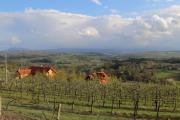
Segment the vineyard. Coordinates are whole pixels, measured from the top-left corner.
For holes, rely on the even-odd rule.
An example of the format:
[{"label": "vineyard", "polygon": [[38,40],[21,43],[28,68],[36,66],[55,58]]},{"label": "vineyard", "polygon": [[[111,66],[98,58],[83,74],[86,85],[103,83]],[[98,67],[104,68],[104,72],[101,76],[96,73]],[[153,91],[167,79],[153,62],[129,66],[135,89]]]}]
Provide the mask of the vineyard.
[{"label": "vineyard", "polygon": [[102,85],[95,81],[71,80],[50,80],[43,76],[39,77],[35,77],[30,77],[25,79],[17,80],[11,80],[7,83],[3,82],[0,83],[0,95],[4,98],[4,102],[3,106],[5,110],[13,108],[13,106],[24,107],[29,107],[32,109],[38,109],[43,110],[52,111],[52,116],[43,114],[44,118],[54,120],[54,112],[58,110],[59,104],[62,104],[62,112],[81,114],[104,115],[110,115],[120,117],[124,117],[136,119],[148,118],[151,119],[165,119],[172,118],[170,119],[180,120],[180,88],[173,85],[162,85],[151,83],[126,82],[121,82],[116,80],[112,80],[106,85]]},{"label": "vineyard", "polygon": [[[15,112],[15,115],[20,115],[34,119],[53,120],[57,119],[60,107],[61,115],[62,120],[90,120],[94,119],[103,120],[148,120],[168,120],[166,119],[175,120],[180,120],[180,68],[180,59],[176,58],[158,59],[150,59],[128,58],[116,55],[97,54],[93,53],[86,54],[64,53],[65,54],[57,53],[39,53],[34,55],[30,53],[18,53],[14,54],[10,54],[9,57],[7,67],[5,67],[4,60],[2,56],[0,67],[0,96],[2,99],[2,108],[3,112],[8,113]],[[16,77],[15,73],[20,68],[26,68],[32,65],[34,66],[47,65],[54,67],[57,71],[55,78],[50,79],[42,73],[20,79],[15,79]],[[97,79],[86,81],[85,79],[87,74],[96,71],[101,71],[102,68],[108,75],[110,77],[106,85],[101,85]],[[24,62],[19,61],[20,58]]]}]

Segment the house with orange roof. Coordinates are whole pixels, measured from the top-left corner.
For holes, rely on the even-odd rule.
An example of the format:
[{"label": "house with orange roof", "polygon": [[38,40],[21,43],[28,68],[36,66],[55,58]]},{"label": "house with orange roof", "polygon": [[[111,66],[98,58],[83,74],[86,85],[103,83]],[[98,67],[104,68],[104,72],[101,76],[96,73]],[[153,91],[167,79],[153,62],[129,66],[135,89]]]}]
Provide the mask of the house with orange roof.
[{"label": "house with orange roof", "polygon": [[99,80],[100,84],[107,84],[109,79],[109,76],[104,72],[94,72],[92,73],[87,75],[85,79],[88,80],[93,80],[97,78]]},{"label": "house with orange roof", "polygon": [[16,78],[17,78],[21,79],[29,76],[33,76],[37,74],[38,73],[47,74],[45,75],[51,78],[55,76],[56,74],[56,70],[55,69],[51,67],[41,66],[31,66],[26,68],[21,68],[16,71]]}]

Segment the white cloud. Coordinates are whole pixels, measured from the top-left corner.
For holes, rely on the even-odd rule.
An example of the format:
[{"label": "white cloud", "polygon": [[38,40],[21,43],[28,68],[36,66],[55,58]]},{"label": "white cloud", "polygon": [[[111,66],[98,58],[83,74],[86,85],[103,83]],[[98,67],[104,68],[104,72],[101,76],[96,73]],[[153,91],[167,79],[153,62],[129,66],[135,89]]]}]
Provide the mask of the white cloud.
[{"label": "white cloud", "polygon": [[176,0],[146,0],[149,2],[174,2]]},{"label": "white cloud", "polygon": [[98,5],[102,5],[101,1],[99,0],[91,0],[92,2]]},{"label": "white cloud", "polygon": [[162,30],[160,31],[168,30],[169,27],[168,22],[167,20],[155,14],[155,15],[152,16],[151,22],[154,23],[154,27],[153,25],[154,29],[155,30]]},{"label": "white cloud", "polygon": [[113,14],[118,14],[120,12],[118,10],[114,9],[110,9],[110,12]]},{"label": "white cloud", "polygon": [[94,37],[98,37],[99,35],[99,33],[97,29],[93,27],[88,27],[86,28],[81,31],[80,32],[79,34],[83,36]]},{"label": "white cloud", "polygon": [[[44,49],[45,48],[113,48],[118,49],[141,48],[147,47],[152,48],[158,48],[160,49],[169,47],[174,48],[179,48],[180,40],[180,6],[173,6],[168,8],[155,11],[146,12],[134,18],[126,18],[122,16],[118,15],[98,16],[96,17],[78,14],[68,13],[58,11],[52,9],[48,10],[34,9],[30,8],[26,9],[24,13],[0,13],[0,42],[6,45],[13,44],[13,45],[21,43],[21,47],[40,48]],[[9,40],[9,36],[12,36],[10,42]]]},{"label": "white cloud", "polygon": [[11,44],[15,44],[13,45],[21,43],[21,39],[20,38],[16,36],[12,36],[10,39]]}]

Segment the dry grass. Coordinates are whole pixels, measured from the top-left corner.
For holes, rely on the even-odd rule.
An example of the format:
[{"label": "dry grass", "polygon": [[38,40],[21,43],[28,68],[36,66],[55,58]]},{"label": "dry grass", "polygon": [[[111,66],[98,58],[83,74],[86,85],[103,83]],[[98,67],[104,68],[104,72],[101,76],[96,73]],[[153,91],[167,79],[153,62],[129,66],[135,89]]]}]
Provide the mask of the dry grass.
[{"label": "dry grass", "polygon": [[2,115],[0,116],[0,120],[34,120],[32,119],[18,114],[16,114],[12,112],[2,112]]}]

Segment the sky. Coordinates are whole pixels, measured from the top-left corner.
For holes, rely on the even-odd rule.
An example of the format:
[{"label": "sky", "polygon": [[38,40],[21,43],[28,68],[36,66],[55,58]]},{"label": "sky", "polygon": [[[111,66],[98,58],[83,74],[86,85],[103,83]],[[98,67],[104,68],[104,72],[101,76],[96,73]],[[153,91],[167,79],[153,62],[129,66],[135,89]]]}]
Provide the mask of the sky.
[{"label": "sky", "polygon": [[12,0],[8,0],[4,1],[0,1],[0,49],[9,48],[17,48],[40,49],[76,48],[97,49],[135,50],[180,50],[179,43],[180,45],[180,0]]}]

